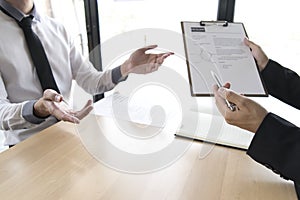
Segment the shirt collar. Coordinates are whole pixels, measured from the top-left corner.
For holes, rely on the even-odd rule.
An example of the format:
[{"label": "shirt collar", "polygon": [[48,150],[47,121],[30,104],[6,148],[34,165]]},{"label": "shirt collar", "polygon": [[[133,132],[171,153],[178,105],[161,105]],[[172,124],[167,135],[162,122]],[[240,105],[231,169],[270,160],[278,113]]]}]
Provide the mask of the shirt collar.
[{"label": "shirt collar", "polygon": [[[0,0],[0,6],[9,13],[12,17],[18,21],[21,21],[23,18],[27,16],[23,12],[16,8],[11,5],[4,0]],[[36,6],[34,5],[32,10],[31,13],[28,14],[31,15],[37,20],[40,21],[40,17],[38,13],[37,14]]]}]

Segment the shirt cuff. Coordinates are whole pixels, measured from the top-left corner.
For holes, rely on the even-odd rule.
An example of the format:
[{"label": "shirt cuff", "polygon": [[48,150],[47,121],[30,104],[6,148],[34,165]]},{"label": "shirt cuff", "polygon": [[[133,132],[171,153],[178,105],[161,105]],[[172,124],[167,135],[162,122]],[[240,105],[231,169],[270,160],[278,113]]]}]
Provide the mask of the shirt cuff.
[{"label": "shirt cuff", "polygon": [[27,121],[34,124],[39,124],[45,121],[45,118],[41,118],[34,115],[33,111],[34,109],[34,105],[36,102],[36,100],[31,100],[33,101],[29,101],[24,104],[22,110],[22,117]]},{"label": "shirt cuff", "polygon": [[119,67],[117,67],[113,69],[112,70],[112,81],[114,84],[118,84],[118,83],[126,80],[128,76],[122,77],[120,66],[121,67],[120,65]]}]

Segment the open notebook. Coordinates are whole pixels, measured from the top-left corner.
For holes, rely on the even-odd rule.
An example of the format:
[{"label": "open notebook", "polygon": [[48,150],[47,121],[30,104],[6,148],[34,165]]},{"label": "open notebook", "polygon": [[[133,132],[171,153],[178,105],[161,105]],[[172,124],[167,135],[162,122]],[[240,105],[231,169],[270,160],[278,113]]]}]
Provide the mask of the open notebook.
[{"label": "open notebook", "polygon": [[[231,147],[239,149],[247,150],[250,144],[254,134],[250,132],[228,124],[224,121],[223,117],[213,115],[205,113],[197,113],[199,117],[200,122],[199,127],[196,132],[191,131],[188,124],[183,124],[179,131],[174,135],[187,138],[203,141],[219,145]],[[196,111],[191,111],[194,112]]]}]

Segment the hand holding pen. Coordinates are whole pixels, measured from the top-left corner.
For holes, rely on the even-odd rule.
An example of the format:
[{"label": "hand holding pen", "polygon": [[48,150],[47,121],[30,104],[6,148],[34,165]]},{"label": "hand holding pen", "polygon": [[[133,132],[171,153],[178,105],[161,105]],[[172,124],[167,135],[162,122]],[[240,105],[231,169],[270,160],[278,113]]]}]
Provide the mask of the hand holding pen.
[{"label": "hand holding pen", "polygon": [[[212,71],[211,70],[211,74],[216,83],[218,87],[219,88],[223,87],[217,75],[217,74]],[[225,103],[226,101],[227,106],[231,111],[235,111],[236,109],[236,105],[230,102],[226,99],[225,98]]]},{"label": "hand holding pen", "polygon": [[[237,93],[230,89],[230,84],[226,83],[223,87],[220,88],[216,85],[213,86],[216,105],[219,111],[222,115],[227,123],[236,126],[254,133],[256,133],[260,125],[265,117],[268,113],[268,111],[256,102],[242,95]],[[234,103],[235,107],[235,113],[229,110],[227,105],[224,100],[225,98],[229,102]]]}]

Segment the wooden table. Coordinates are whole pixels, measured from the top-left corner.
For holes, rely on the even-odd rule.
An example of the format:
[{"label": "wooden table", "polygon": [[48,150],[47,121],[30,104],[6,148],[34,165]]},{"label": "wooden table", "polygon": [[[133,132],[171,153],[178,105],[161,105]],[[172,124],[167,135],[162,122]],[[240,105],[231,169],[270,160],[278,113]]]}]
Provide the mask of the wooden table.
[{"label": "wooden table", "polygon": [[[215,146],[212,152],[204,159],[199,159],[199,152],[202,142],[194,142],[186,153],[175,163],[167,168],[153,173],[137,175],[122,173],[109,168],[94,159],[85,149],[75,132],[75,125],[68,123],[60,122],[10,149],[0,154],[0,199],[10,200],[23,199],[36,200],[54,199],[89,200],[99,199],[136,200],[185,199],[189,200],[198,199],[210,200],[227,199],[261,199],[265,200],[270,199],[297,199],[292,182],[285,181],[263,166],[256,163],[243,151],[219,146]],[[111,123],[111,119],[101,118],[104,123]]]}]

